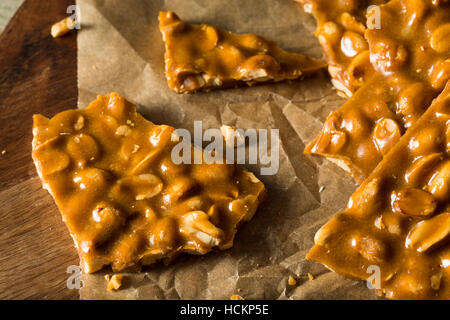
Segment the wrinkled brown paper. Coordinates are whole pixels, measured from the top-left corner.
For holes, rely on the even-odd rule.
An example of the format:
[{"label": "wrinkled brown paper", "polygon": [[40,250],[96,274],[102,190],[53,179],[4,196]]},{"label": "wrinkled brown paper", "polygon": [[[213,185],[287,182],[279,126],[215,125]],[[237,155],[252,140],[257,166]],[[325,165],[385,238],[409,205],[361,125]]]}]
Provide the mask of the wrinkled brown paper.
[{"label": "wrinkled brown paper", "polygon": [[[319,131],[327,114],[343,103],[331,86],[327,74],[321,73],[303,80],[188,95],[180,95],[169,90],[164,77],[164,47],[158,27],[158,11],[163,10],[174,10],[183,20],[194,23],[207,23],[239,33],[254,33],[279,42],[282,48],[320,58],[323,52],[313,34],[315,22],[298,4],[289,0],[76,0],[81,10],[82,29],[78,32],[78,51],[79,107],[85,107],[98,95],[116,91],[138,105],[138,110],[153,122],[193,130],[194,120],[203,120],[203,129],[218,128],[223,124],[245,129],[280,129],[280,170],[275,176],[261,176],[258,166],[246,166],[264,182],[269,192],[269,200],[261,206],[254,218],[239,231],[232,249],[200,256],[183,255],[167,267],[159,263],[140,274],[127,274],[121,291],[107,292],[104,273],[83,275],[83,287],[80,291],[81,299],[229,299],[232,294],[238,294],[248,299],[373,299],[376,295],[364,283],[346,279],[328,270],[318,263],[304,260],[313,243],[314,232],[344,206],[355,187],[353,180],[342,170],[327,160],[306,156],[302,153],[305,146]],[[297,285],[291,287],[286,283],[290,274],[297,279]],[[315,280],[309,280],[308,273],[315,275]]]}]

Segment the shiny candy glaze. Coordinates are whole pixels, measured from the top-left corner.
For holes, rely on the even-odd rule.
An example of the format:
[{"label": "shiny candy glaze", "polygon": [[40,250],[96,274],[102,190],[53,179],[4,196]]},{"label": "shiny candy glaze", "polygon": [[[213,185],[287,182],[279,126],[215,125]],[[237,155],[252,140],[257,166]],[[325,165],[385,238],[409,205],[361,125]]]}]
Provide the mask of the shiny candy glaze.
[{"label": "shiny candy glaze", "polygon": [[84,271],[90,273],[110,264],[114,270],[132,270],[139,266],[151,264],[162,259],[167,262],[183,251],[202,255],[214,248],[225,249],[231,247],[237,228],[242,222],[251,219],[258,205],[265,195],[264,185],[251,173],[236,165],[216,164],[175,164],[171,158],[171,150],[179,142],[173,128],[165,125],[155,125],[137,114],[135,107],[115,92],[105,96],[99,96],[86,109],[64,111],[49,119],[41,115],[34,115],[32,156],[44,186],[52,195],[75,242]]},{"label": "shiny candy glaze", "polygon": [[367,29],[364,34],[369,46],[367,61],[375,70],[371,76],[365,80],[360,89],[340,108],[329,115],[321,132],[305,149],[306,153],[314,154],[337,158],[348,169],[358,183],[362,182],[372,171],[390,149],[399,140],[401,135],[416,122],[429,106],[431,102],[443,89],[450,75],[450,50],[448,46],[450,35],[450,3],[445,1],[421,0],[408,1],[404,0],[392,0],[387,4],[380,6],[381,29]]},{"label": "shiny candy glaze", "polygon": [[316,233],[314,246],[306,258],[320,262],[334,271],[353,278],[367,279],[374,273],[368,269],[372,266],[379,267],[381,272],[380,283],[377,293],[393,299],[450,299],[450,128],[450,81],[444,90],[427,111],[391,150],[373,172],[351,197],[347,208],[333,218]]}]

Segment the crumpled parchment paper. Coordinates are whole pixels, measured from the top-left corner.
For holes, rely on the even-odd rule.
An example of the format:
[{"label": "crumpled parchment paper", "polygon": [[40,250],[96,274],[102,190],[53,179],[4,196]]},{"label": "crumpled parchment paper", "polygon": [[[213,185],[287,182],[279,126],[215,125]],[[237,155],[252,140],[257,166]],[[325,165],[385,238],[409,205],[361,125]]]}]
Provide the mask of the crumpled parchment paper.
[{"label": "crumpled parchment paper", "polygon": [[[116,91],[137,105],[140,112],[150,121],[193,131],[194,120],[203,120],[203,129],[218,128],[223,124],[245,129],[280,129],[280,171],[274,176],[261,176],[258,165],[246,165],[266,184],[270,199],[262,205],[253,219],[241,228],[236,237],[234,247],[226,251],[213,252],[203,256],[182,255],[167,267],[159,263],[142,273],[126,274],[124,285],[119,291],[107,292],[104,276],[108,271],[83,276],[83,287],[80,291],[81,299],[229,299],[232,294],[238,294],[248,299],[373,299],[376,295],[364,283],[346,279],[328,270],[318,263],[305,260],[305,255],[312,246],[315,232],[338,211],[344,208],[355,187],[353,180],[342,170],[327,160],[305,156],[302,149],[319,131],[327,114],[342,104],[343,100],[336,95],[325,72],[302,80],[187,95],[179,95],[168,89],[164,74],[164,47],[158,27],[158,11],[173,10],[184,20],[193,23],[207,23],[239,33],[255,33],[272,40],[278,41],[282,48],[320,58],[323,52],[313,34],[315,22],[298,4],[289,0],[76,0],[80,7],[82,28],[78,33],[78,66],[79,108],[86,107],[97,95]],[[290,286],[286,283],[290,274],[297,279],[297,286]],[[308,272],[316,277],[309,281]]]}]

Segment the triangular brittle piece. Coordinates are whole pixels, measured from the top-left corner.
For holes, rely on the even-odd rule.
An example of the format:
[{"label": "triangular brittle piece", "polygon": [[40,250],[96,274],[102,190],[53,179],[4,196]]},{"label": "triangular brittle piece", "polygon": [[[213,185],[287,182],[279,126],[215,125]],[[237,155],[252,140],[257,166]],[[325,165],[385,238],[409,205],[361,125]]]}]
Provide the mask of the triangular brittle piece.
[{"label": "triangular brittle piece", "polygon": [[64,111],[49,119],[39,115],[34,115],[32,156],[43,185],[52,195],[73,238],[79,254],[83,270],[88,273],[94,272],[109,264],[115,270],[131,269],[137,266],[151,264],[162,259],[167,262],[182,252],[204,254],[214,248],[223,249],[231,247],[238,225],[251,219],[265,194],[264,185],[251,173],[238,166],[223,164],[175,164],[172,160],[172,149],[180,142],[173,128],[165,125],[155,125],[137,114],[134,106],[115,93],[99,97],[85,109]]},{"label": "triangular brittle piece", "polygon": [[275,82],[290,79],[295,79],[325,67],[324,63],[297,53],[289,53],[283,50],[275,43],[253,34],[236,34],[204,24],[196,25],[183,22],[174,12],[159,12],[160,29],[166,46],[165,63],[166,77],[170,88],[179,93],[220,88],[232,87],[246,84],[251,85],[257,83],[270,81]]},{"label": "triangular brittle piece", "polygon": [[335,216],[316,233],[314,246],[306,258],[322,263],[332,270],[347,276],[360,279],[370,279],[377,293],[393,299],[450,299],[450,81],[444,90],[427,111],[390,151],[370,176],[351,197],[347,209]]}]

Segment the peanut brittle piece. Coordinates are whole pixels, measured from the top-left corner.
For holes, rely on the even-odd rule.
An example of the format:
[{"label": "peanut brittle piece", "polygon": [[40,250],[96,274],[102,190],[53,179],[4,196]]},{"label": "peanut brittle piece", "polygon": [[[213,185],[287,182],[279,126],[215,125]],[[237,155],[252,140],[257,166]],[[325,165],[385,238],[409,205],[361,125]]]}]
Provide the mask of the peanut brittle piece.
[{"label": "peanut brittle piece", "polygon": [[366,22],[366,14],[369,13],[371,6],[384,4],[388,0],[294,0],[301,4],[306,12],[311,13],[317,21],[317,28],[315,33],[324,51],[324,53],[329,65],[328,70],[331,76],[334,87],[345,95],[349,97],[369,79],[375,71],[370,62],[369,46],[363,35],[367,29]]},{"label": "peanut brittle piece", "polygon": [[389,152],[366,181],[357,189],[350,199],[346,209],[334,217],[316,233],[314,246],[308,254],[306,258],[320,262],[332,270],[346,276],[365,280],[372,276],[375,270],[379,269],[379,277],[370,278],[378,294],[394,299],[450,299],[450,81],[445,89],[426,112]]},{"label": "peanut brittle piece", "polygon": [[400,138],[403,133],[416,122],[443,88],[450,75],[450,51],[444,48],[450,37],[442,35],[450,24],[450,3],[427,0],[408,1],[404,0],[391,0],[388,4],[380,6],[381,29],[369,29],[365,33],[370,49],[370,59],[376,71],[356,93],[340,108],[329,115],[321,132],[305,149],[306,153],[321,155],[338,159],[338,163],[352,174],[358,183],[362,182],[371,172],[383,157]]},{"label": "peanut brittle piece", "polygon": [[142,265],[148,265],[161,260],[168,262],[180,253],[205,254],[214,248],[225,249],[232,247],[235,234],[240,224],[251,219],[266,193],[263,184],[250,172],[237,165],[219,164],[176,164],[172,159],[172,150],[179,142],[173,128],[165,125],[156,125],[146,120],[136,112],[135,107],[115,92],[105,96],[99,96],[86,109],[64,111],[49,119],[41,115],[34,115],[32,156],[43,185],[53,197],[74,240],[84,272],[91,273],[111,264],[113,271],[133,270]]},{"label": "peanut brittle piece", "polygon": [[289,79],[296,79],[304,75],[309,74],[325,67],[324,63],[297,53],[289,53],[283,50],[275,43],[253,34],[235,34],[206,24],[198,25],[190,24],[183,21],[174,13],[170,12],[160,12],[159,17],[161,31],[166,50],[165,55],[165,71],[168,84],[171,89],[179,93],[189,93],[201,90],[206,91],[215,88],[223,88],[254,84],[264,82],[276,82]]}]

